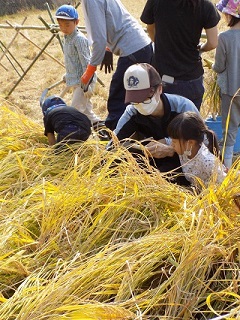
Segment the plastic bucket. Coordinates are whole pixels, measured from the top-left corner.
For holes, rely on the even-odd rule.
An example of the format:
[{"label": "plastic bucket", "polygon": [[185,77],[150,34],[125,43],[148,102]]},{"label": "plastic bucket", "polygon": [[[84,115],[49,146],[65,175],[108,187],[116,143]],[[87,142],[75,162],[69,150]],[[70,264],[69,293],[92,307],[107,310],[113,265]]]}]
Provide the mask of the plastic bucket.
[{"label": "plastic bucket", "polygon": [[[221,116],[217,116],[216,119],[216,120],[212,118],[208,118],[205,122],[205,123],[209,129],[214,131],[219,141],[222,139],[222,131]],[[239,153],[240,151],[240,127],[238,130],[237,138],[236,136],[236,141],[234,147],[234,152]]]}]

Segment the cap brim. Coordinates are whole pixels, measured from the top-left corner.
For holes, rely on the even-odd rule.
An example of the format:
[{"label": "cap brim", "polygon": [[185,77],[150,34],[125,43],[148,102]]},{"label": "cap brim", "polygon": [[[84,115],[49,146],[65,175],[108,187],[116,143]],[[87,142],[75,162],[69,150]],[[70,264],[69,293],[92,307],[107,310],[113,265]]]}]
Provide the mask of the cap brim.
[{"label": "cap brim", "polygon": [[58,19],[69,20],[75,20],[75,19],[70,17],[64,16],[55,16],[54,18]]},{"label": "cap brim", "polygon": [[148,99],[150,95],[152,89],[150,88],[146,88],[148,89],[136,90],[126,90],[125,99],[125,103],[129,103],[131,102],[135,103],[139,103],[144,101]]}]

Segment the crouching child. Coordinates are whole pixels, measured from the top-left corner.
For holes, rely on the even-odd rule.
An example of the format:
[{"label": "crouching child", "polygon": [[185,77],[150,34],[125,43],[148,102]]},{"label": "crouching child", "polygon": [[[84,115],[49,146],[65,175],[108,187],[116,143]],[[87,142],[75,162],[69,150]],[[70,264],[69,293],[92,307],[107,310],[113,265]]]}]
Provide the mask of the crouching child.
[{"label": "crouching child", "polygon": [[[65,102],[61,98],[57,96],[50,96],[43,102],[42,107],[44,127],[44,135],[47,136],[49,145],[51,146],[57,143],[61,142],[69,144],[76,142],[82,141],[86,141],[89,137],[91,133],[91,123],[87,116],[79,111],[73,107],[67,106]],[[56,132],[57,137],[54,136]]]}]

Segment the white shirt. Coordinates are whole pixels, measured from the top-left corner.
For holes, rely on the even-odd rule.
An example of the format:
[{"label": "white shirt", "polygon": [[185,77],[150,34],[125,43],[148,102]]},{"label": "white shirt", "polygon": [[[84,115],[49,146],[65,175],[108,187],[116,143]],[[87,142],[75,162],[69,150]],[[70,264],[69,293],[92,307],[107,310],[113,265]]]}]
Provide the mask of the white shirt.
[{"label": "white shirt", "polygon": [[202,144],[198,152],[194,158],[190,159],[185,155],[179,155],[180,162],[182,166],[182,170],[186,178],[191,184],[196,185],[197,183],[196,178],[201,179],[204,185],[207,186],[212,177],[215,179],[216,183],[220,183],[225,179],[226,173],[224,172],[225,168],[221,163],[217,157],[209,151],[205,144]]}]

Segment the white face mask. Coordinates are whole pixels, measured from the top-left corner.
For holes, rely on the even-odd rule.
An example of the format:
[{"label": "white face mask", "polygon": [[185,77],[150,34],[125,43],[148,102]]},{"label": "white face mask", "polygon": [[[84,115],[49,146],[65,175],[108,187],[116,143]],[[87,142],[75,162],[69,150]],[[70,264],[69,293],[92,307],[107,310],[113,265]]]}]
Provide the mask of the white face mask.
[{"label": "white face mask", "polygon": [[137,111],[143,115],[151,115],[156,109],[158,105],[160,100],[160,96],[157,94],[153,94],[155,95],[151,98],[151,102],[149,103],[142,103],[134,104],[134,106],[137,110]]},{"label": "white face mask", "polygon": [[185,163],[189,161],[192,154],[192,146],[193,145],[189,146],[189,141],[187,141],[187,145],[185,150],[184,151],[182,155],[179,155],[180,159]]}]

